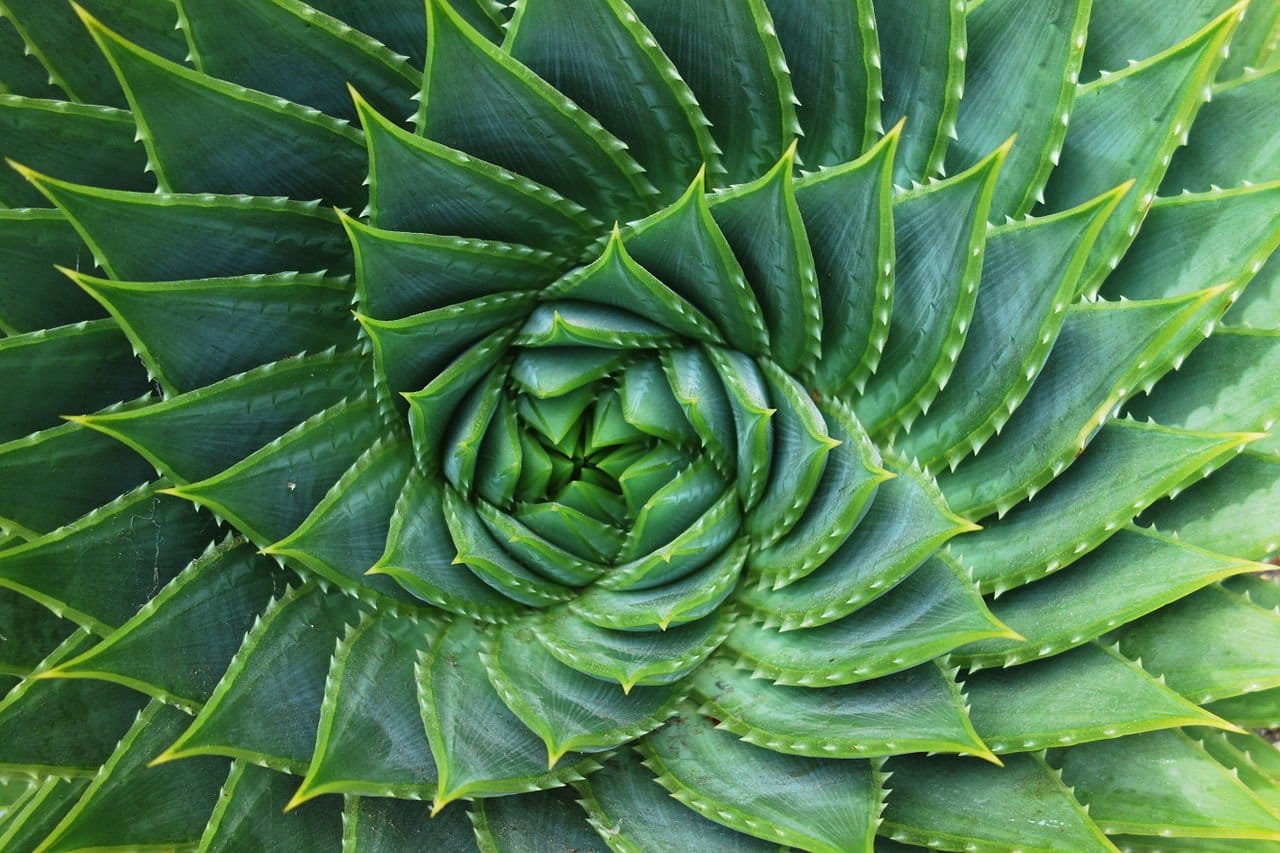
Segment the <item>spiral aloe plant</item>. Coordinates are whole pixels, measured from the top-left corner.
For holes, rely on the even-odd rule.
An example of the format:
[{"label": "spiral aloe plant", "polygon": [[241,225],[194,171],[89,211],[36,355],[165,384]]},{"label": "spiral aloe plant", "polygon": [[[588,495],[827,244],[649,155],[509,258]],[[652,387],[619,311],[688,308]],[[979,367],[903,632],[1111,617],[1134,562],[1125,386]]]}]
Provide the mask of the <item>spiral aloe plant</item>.
[{"label": "spiral aloe plant", "polygon": [[1280,6],[1273,0],[520,0],[0,0],[0,203],[0,849],[588,851],[1253,851],[1280,843],[1280,755],[1251,730],[1280,725],[1280,587],[1263,574],[1280,541],[1280,260]]}]

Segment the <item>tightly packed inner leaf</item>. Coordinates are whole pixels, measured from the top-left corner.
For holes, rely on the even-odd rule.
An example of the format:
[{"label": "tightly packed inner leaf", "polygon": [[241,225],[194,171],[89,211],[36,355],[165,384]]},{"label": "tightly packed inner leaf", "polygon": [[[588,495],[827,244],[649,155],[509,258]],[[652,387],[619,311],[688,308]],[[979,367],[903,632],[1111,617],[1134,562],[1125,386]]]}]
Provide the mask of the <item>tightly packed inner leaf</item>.
[{"label": "tightly packed inner leaf", "polygon": [[1274,0],[913,0],[234,0],[0,0],[0,205],[0,705],[0,849],[594,850],[1043,851],[1261,850],[1280,842],[1280,757],[1254,730],[1280,726],[1280,588],[1266,571],[1280,553],[1280,273],[1280,152],[1274,143],[1280,15]]}]

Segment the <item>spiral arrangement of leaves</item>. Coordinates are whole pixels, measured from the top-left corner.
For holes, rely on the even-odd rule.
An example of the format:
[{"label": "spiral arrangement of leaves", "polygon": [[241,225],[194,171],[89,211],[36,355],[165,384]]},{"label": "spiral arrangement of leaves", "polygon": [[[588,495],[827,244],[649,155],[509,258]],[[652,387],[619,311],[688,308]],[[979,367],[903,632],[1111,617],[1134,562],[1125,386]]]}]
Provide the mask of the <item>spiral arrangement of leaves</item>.
[{"label": "spiral arrangement of leaves", "polygon": [[0,0],[0,147],[13,166],[0,191],[0,623],[0,849],[575,850],[1253,850],[1280,841],[1280,755],[1245,729],[1280,725],[1280,587],[1258,574],[1280,545],[1280,294],[1280,164],[1279,5],[1208,0],[1009,0],[389,0]]}]

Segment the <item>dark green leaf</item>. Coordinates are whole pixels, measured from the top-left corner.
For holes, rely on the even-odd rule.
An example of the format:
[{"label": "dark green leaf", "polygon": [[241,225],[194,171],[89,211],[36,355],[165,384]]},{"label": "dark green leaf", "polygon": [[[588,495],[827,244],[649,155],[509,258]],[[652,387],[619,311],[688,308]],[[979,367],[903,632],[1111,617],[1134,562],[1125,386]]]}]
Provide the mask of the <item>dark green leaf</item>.
[{"label": "dark green leaf", "polygon": [[648,766],[658,774],[657,779],[675,798],[707,818],[744,833],[820,853],[869,849],[882,795],[882,776],[870,761],[820,759],[779,754],[744,743],[686,706],[679,715],[640,744]]},{"label": "dark green leaf", "polygon": [[408,117],[420,79],[406,60],[379,43],[339,21],[298,0],[241,0],[231,7],[219,0],[181,0],[183,23],[197,67],[213,76],[304,104],[334,116],[353,119],[356,111],[348,94],[348,85],[366,94],[379,110]]}]

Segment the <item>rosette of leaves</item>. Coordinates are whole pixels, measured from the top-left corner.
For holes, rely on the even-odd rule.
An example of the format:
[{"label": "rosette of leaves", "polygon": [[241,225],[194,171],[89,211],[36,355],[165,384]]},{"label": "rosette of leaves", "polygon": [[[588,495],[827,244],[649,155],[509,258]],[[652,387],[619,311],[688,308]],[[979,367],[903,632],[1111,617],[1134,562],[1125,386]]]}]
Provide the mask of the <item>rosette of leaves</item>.
[{"label": "rosette of leaves", "polygon": [[311,0],[0,0],[0,147],[13,165],[0,191],[0,713],[0,848],[399,850],[1263,850],[1280,840],[1280,757],[1249,729],[1280,724],[1280,588],[1260,574],[1280,541],[1280,295],[1280,150],[1279,6],[1203,0],[697,0]]}]

